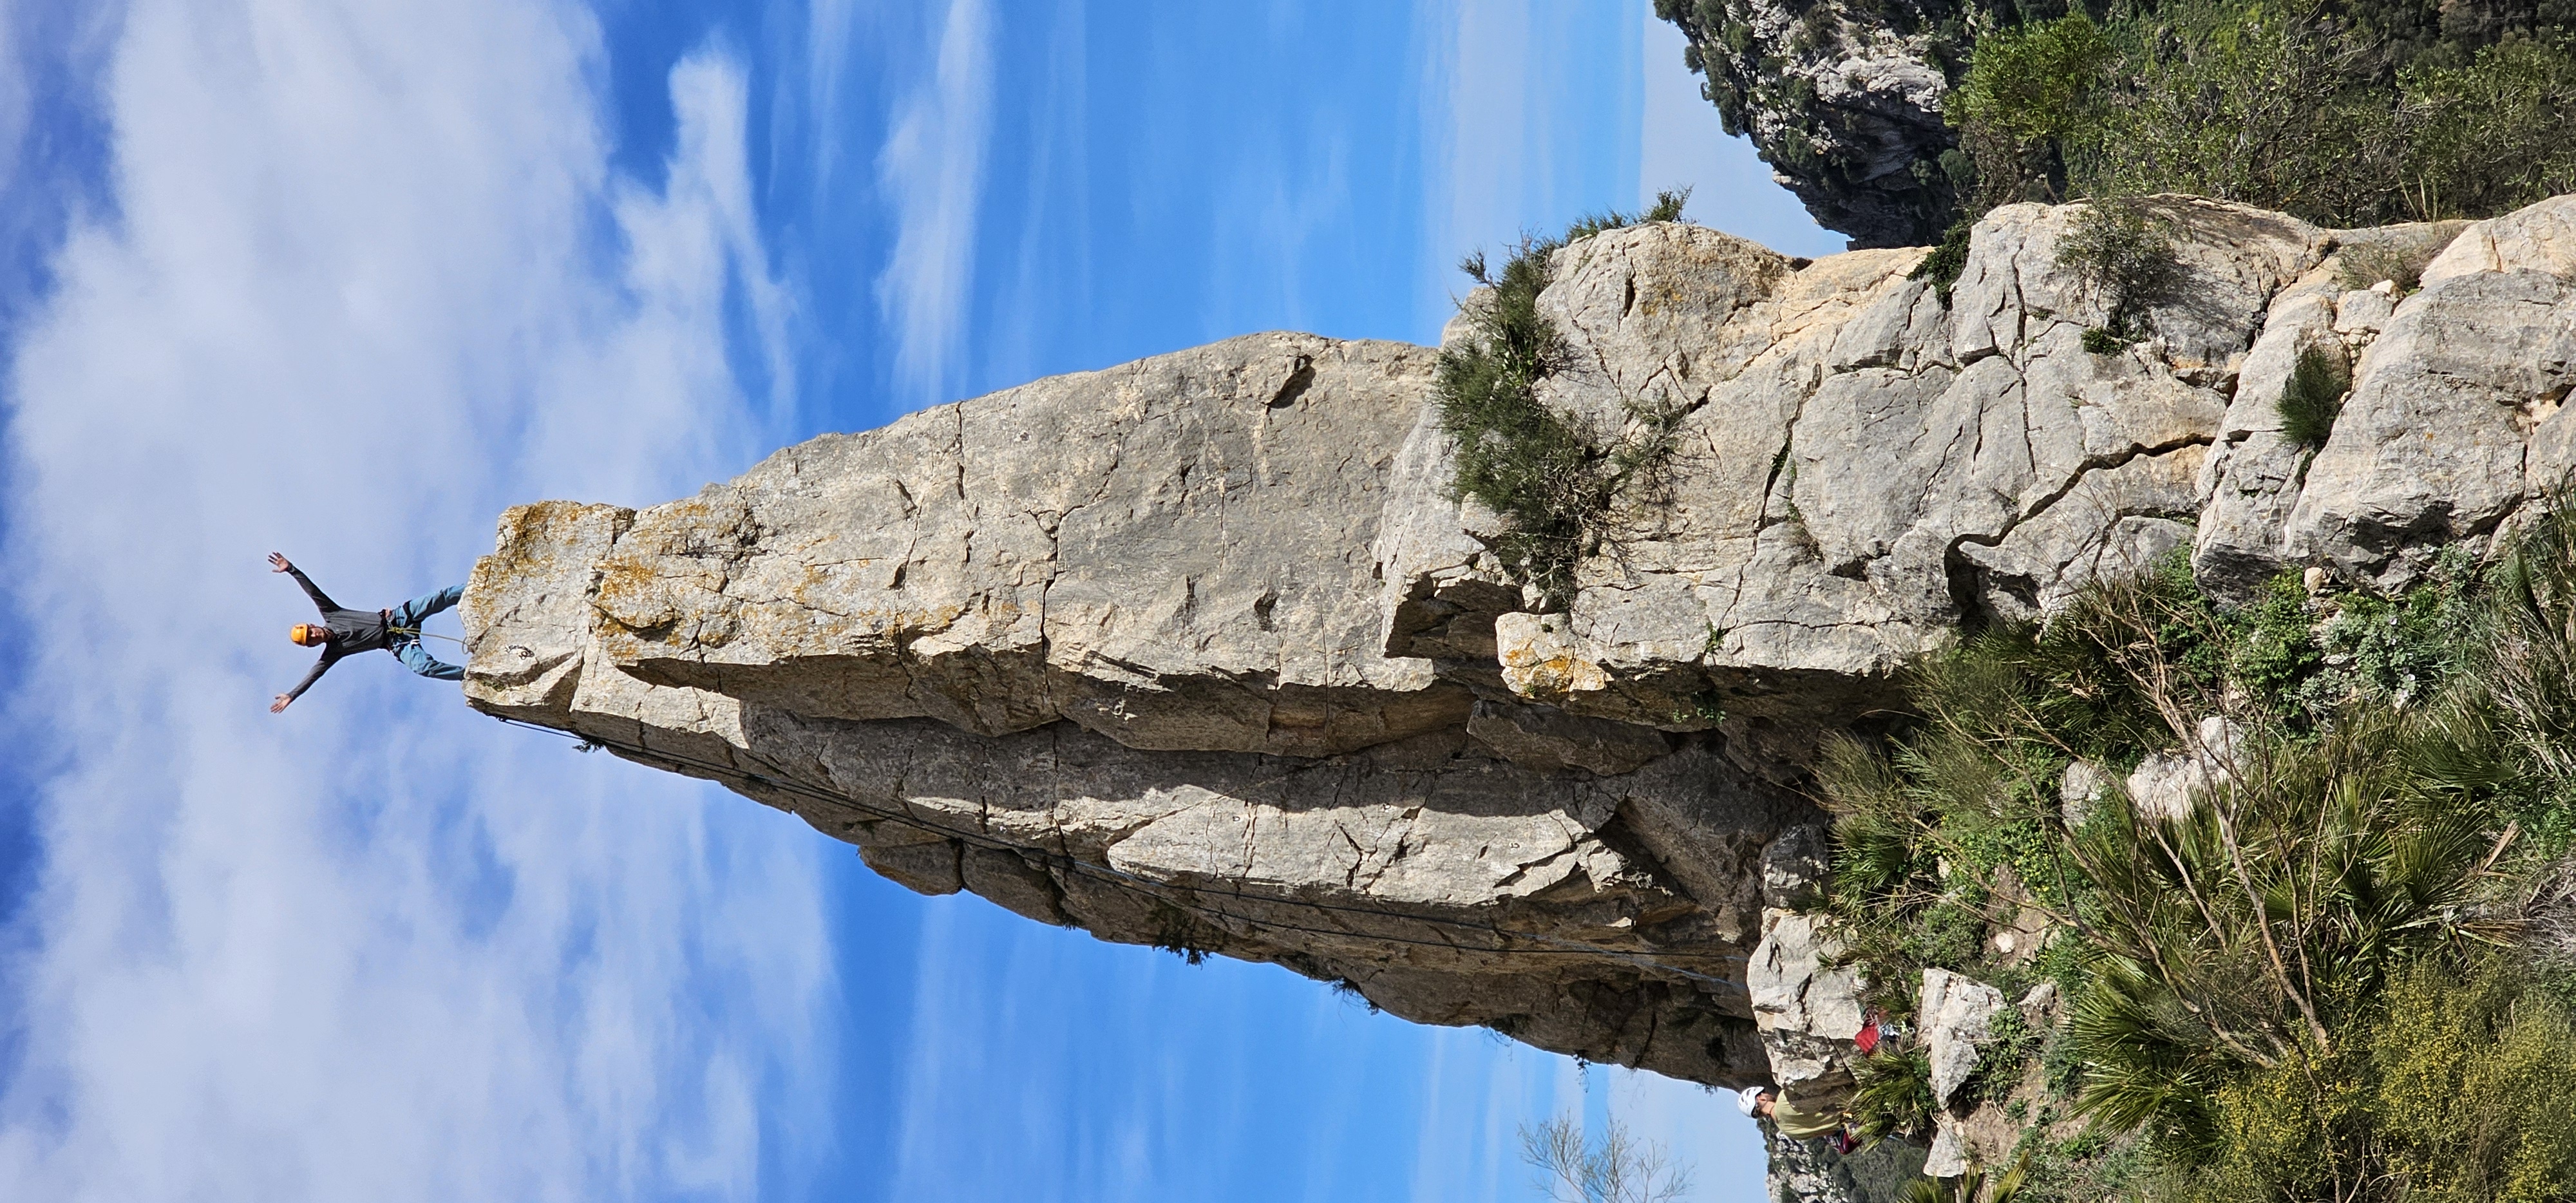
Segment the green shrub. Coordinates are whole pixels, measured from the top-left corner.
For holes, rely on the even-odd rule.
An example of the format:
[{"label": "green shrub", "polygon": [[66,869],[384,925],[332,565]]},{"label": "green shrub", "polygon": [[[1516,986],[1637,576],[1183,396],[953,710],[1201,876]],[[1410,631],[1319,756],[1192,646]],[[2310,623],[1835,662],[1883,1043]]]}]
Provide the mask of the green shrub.
[{"label": "green shrub", "polygon": [[2420,64],[2402,75],[2398,119],[2404,146],[2403,188],[2409,208],[2422,218],[2497,214],[2576,189],[2576,140],[2569,137],[2569,115],[2576,112],[2576,44],[2562,36],[2511,40],[2480,50],[2472,62],[2455,68]]},{"label": "green shrub", "polygon": [[2284,438],[2294,445],[2320,449],[2328,439],[2349,385],[2349,372],[2339,350],[2312,345],[2301,350],[2276,406]]},{"label": "green shrub", "polygon": [[[2110,198],[2087,203],[2075,214],[2070,231],[2059,244],[2055,262],[2069,269],[2106,309],[2105,331],[2112,337],[2132,331],[2138,309],[2168,299],[2182,276],[2166,220],[2135,198]],[[2096,342],[2088,331],[2086,348],[2093,351]]]},{"label": "green shrub", "polygon": [[1909,1139],[1925,1135],[1931,1130],[1933,1106],[1928,1052],[1920,1047],[1897,1049],[1885,1048],[1857,1059],[1851,1064],[1856,1086],[1850,1111],[1864,1140],[1875,1141],[1892,1136]]},{"label": "green shrub", "polygon": [[2117,354],[2132,345],[2131,340],[2105,327],[2096,326],[2085,329],[2082,335],[2082,345],[2084,350],[2091,354],[2104,355]]},{"label": "green shrub", "polygon": [[2108,32],[2117,52],[2106,68],[2092,124],[2065,139],[2071,187],[2081,196],[2185,192],[2260,205],[2331,225],[2373,224],[2394,213],[2393,95],[2383,82],[2357,72],[2332,16],[2318,0],[2169,0],[2148,13],[2127,17]]},{"label": "green shrub", "polygon": [[1656,202],[1641,214],[1625,214],[1613,209],[1584,215],[1571,224],[1563,236],[1547,245],[1550,250],[1612,230],[1641,223],[1680,221],[1691,190],[1688,186],[1678,190],[1659,191]]},{"label": "green shrub", "polygon": [[2160,1197],[2160,1167],[2143,1141],[2133,1137],[2107,1138],[2098,1131],[2088,1130],[2063,1142],[2039,1140],[2032,1147],[2031,1168],[2025,1189],[2017,1203],[2098,1203]]},{"label": "green shrub", "polygon": [[2059,19],[1979,37],[1971,65],[1945,103],[1945,119],[1959,129],[1962,146],[1975,167],[1975,210],[2023,200],[2057,200],[2064,193],[2065,168],[2059,151],[2063,140],[2093,125],[2093,98],[2114,52],[2102,29],[2080,12]]},{"label": "green shrub", "polygon": [[2358,1057],[2329,1055],[2310,1047],[2276,1065],[2257,1068],[2218,1085],[2211,1095],[2209,1140],[2205,1146],[2174,1144],[2166,1150],[2191,1171],[2179,1198],[2198,1203],[2226,1203],[2246,1199],[2347,1199],[2357,1197],[2373,1174],[2368,1078],[2356,1072]]},{"label": "green shrub", "polygon": [[1971,970],[1980,962],[1986,931],[1986,924],[1973,908],[1953,902],[1945,902],[1927,909],[1920,918],[1909,950],[1918,964],[1957,970]]},{"label": "green shrub", "polygon": [[[2498,755],[2525,786],[2504,799],[2527,835],[2521,851],[2527,863],[2545,865],[2576,848],[2576,735],[2576,636],[2576,503],[2562,496],[2513,540],[2496,571],[2485,603],[2467,638],[2447,658],[2472,687],[2457,699],[2457,708],[2493,731]],[[2443,614],[2425,620],[2461,626]]]},{"label": "green shrub", "polygon": [[2273,208],[2328,226],[2355,227],[2457,216],[2491,216],[2576,188],[2576,141],[2564,137],[2567,113],[2576,112],[2576,48],[2563,5],[2521,6],[2465,20],[2424,5],[2363,0],[2164,0],[2109,6],[2099,24],[2081,14],[1983,33],[1944,110],[1976,172],[1966,207],[1970,217],[2009,201],[2187,192]]},{"label": "green shrub", "polygon": [[2345,594],[2333,600],[2334,616],[2316,627],[2313,638],[2324,659],[2323,667],[2300,686],[2302,705],[2311,717],[2327,716],[2340,707],[2359,704],[2407,705],[2439,693],[2475,653],[2485,620],[2472,594],[2478,584],[2478,569],[2473,559],[2454,547],[2436,558],[2416,587],[2394,602],[2366,594]]},{"label": "green shrub", "polygon": [[1949,307],[1953,288],[1964,270],[1970,245],[1974,218],[1962,217],[1949,228],[1940,244],[1909,273],[1909,278],[1930,281],[1943,308]]},{"label": "green shrub", "polygon": [[[1925,659],[1904,677],[1915,720],[1880,745],[1836,743],[1819,776],[1838,818],[1829,910],[1866,980],[1910,983],[1934,957],[2017,990],[2041,974],[2060,982],[2071,1012],[2064,1028],[2043,1035],[2001,1016],[1968,1097],[2004,1099],[2036,1059],[2052,1091],[2072,1090],[2094,1137],[2062,1147],[2028,1136],[2036,1198],[2251,1199],[2567,1199],[2576,1191],[2576,1093],[2561,1086],[2576,1058],[2576,974],[2516,943],[2558,938],[2554,906],[2576,911],[2555,865],[2566,844],[2527,848],[2576,791],[2576,512],[2552,505],[2510,540],[2492,573],[2459,548],[2437,555],[2402,595],[2308,594],[2287,574],[2235,608],[2201,594],[2178,558],[2131,580],[2098,582],[2042,628],[2001,625]],[[2209,713],[2237,725],[2225,779],[2180,820],[2146,820],[2115,804],[2068,831],[2053,810],[2056,776],[2072,758],[2116,771],[2146,751],[2180,745]],[[2002,972],[1981,961],[1991,869],[2008,865],[2061,929],[2027,970]],[[2099,1192],[2065,1194],[2059,1174]]]},{"label": "green shrub", "polygon": [[2501,961],[2489,961],[2463,978],[2433,963],[2421,964],[2395,982],[2370,1048],[2377,1087],[2368,1100],[2392,1176],[2404,1185],[2405,1198],[2422,1203],[2540,1203],[2576,1194],[2576,1092],[2568,1089],[2576,1059],[2576,1029],[2564,1008]]},{"label": "green shrub", "polygon": [[2209,1090],[2207,1136],[2199,1142],[2167,1141],[2159,1150],[2174,1172],[2153,1198],[2231,1203],[2245,1199],[2347,1199],[2415,1203],[2465,1203],[2490,1200],[2536,1203],[2565,1200],[2576,1186],[2576,1100],[2563,1087],[2576,1039],[2565,1008],[2502,957],[2482,956],[2466,963],[2442,956],[2419,961],[2363,1006],[2349,1041],[2331,1050],[2309,1046],[2296,1058],[2233,1076]]},{"label": "green shrub", "polygon": [[2313,632],[2303,584],[2298,576],[2285,572],[2268,581],[2245,605],[2221,617],[2228,630],[2230,680],[2277,711],[2287,714],[2304,682],[2313,675],[2324,659]]},{"label": "green shrub", "polygon": [[2020,1086],[2028,1066],[2041,1050],[2044,1034],[2029,1027],[2018,1006],[2008,1006],[1995,1015],[1990,1023],[1988,1043],[1981,1048],[1978,1065],[1966,1085],[1970,1097],[1989,1103],[2000,1103]]},{"label": "green shrub", "polygon": [[[1439,356],[1434,393],[1444,427],[1458,442],[1454,488],[1505,518],[1508,527],[1494,547],[1504,564],[1547,605],[1561,607],[1572,592],[1574,564],[1598,548],[1601,519],[1623,486],[1657,470],[1668,453],[1678,410],[1631,404],[1631,436],[1612,439],[1583,428],[1573,417],[1540,403],[1535,386],[1564,365],[1563,337],[1536,306],[1550,279],[1550,256],[1569,242],[1632,224],[1636,218],[1611,211],[1580,218],[1564,239],[1525,239],[1496,273],[1480,251],[1461,262],[1462,271],[1488,288],[1483,304],[1468,311],[1470,335]],[[1646,215],[1649,220],[1678,220],[1687,197],[1686,191],[1662,193]]]}]

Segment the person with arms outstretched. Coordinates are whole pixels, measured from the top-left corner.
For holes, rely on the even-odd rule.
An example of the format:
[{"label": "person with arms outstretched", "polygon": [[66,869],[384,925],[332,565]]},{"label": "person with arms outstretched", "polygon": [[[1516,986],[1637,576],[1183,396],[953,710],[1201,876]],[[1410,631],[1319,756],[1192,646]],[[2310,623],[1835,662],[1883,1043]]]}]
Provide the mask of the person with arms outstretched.
[{"label": "person with arms outstretched", "polygon": [[456,605],[464,592],[462,584],[445,588],[385,610],[359,611],[340,608],[281,553],[272,552],[268,558],[273,571],[290,574],[318,607],[323,623],[299,623],[290,628],[290,639],[299,646],[323,648],[319,661],[292,690],[275,696],[270,712],[282,712],[343,657],[368,650],[389,650],[414,673],[437,680],[462,680],[463,668],[438,661],[422,646],[420,625],[429,617]]}]

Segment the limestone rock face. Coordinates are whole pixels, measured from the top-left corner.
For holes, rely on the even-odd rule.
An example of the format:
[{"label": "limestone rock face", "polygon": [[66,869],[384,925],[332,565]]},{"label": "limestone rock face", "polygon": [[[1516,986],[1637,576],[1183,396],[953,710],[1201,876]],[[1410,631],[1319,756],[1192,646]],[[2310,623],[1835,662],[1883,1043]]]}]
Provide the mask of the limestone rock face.
[{"label": "limestone rock face", "polygon": [[1917,1011],[1931,1065],[1930,1087],[1936,1107],[1950,1107],[1954,1092],[1970,1078],[1977,1067],[1980,1047],[1990,1038],[1990,1023],[2006,1004],[2006,998],[1996,988],[1938,968],[1924,970]]},{"label": "limestone rock face", "polygon": [[1769,1051],[1774,1082],[1795,1102],[1838,1101],[1854,1083],[1848,1065],[1855,1052],[1852,1041],[1864,1023],[1857,969],[1837,963],[1841,948],[1816,915],[1779,910],[1765,912],[1763,938],[1754,953],[1747,979],[1756,1023]]},{"label": "limestone rock face", "polygon": [[[2356,238],[2235,205],[2155,198],[2177,240],[2182,284],[2147,315],[2148,338],[2109,355],[2083,348],[2104,307],[2056,257],[2073,211],[2012,205],[1983,219],[1949,304],[1911,273],[1922,250],[1863,250],[1807,263],[1692,225],[1613,230],[1560,250],[1540,304],[1569,350],[1540,397],[1607,441],[1650,414],[1674,415],[1672,452],[1616,499],[1566,606],[1543,608],[1491,548],[1505,520],[1456,497],[1430,348],[1268,333],[1007,390],[782,450],[737,479],[646,510],[550,501],[510,510],[465,596],[470,702],[789,809],[913,890],[975,893],[1017,913],[1118,941],[1281,963],[1419,1022],[1484,1025],[1533,1044],[1721,1086],[1773,1080],[1827,1094],[1847,1081],[1859,987],[1812,909],[1827,856],[1810,771],[1824,738],[1882,721],[1899,667],[1975,622],[2045,615],[2096,578],[2185,552],[2208,589],[2245,591],[2290,568],[2379,588],[2403,583],[2439,541],[2495,539],[2576,464],[2576,420],[2562,415],[2576,339],[2576,278],[2565,199],[2462,230],[2416,294],[2342,288],[2335,255]],[[2352,363],[2352,395],[2321,449],[2287,445],[2274,408],[2302,350],[2325,348]],[[1949,1089],[1974,1065],[1964,1018],[1944,1065]],[[2092,806],[2118,785],[2091,766],[2066,803]]]},{"label": "limestone rock face", "polygon": [[1420,422],[1434,353],[1414,347],[1265,334],[929,410],[880,430],[803,443],[696,497],[640,511],[552,502],[511,510],[469,590],[470,696],[482,710],[570,731],[648,764],[715,779],[859,845],[872,868],[924,893],[972,891],[1025,916],[1118,940],[1273,961],[1351,987],[1387,1010],[1426,1022],[1486,1025],[1547,1047],[1717,1083],[1767,1076],[1741,980],[1759,926],[1761,852],[1772,834],[1812,810],[1728,757],[1723,743],[1575,715],[1447,678],[1429,658],[1386,656],[1376,548],[1401,453]]},{"label": "limestone rock face", "polygon": [[2414,573],[2416,554],[2443,543],[2479,538],[2492,533],[2534,490],[2557,482],[2532,480],[2525,457],[2534,429],[2561,407],[2576,356],[2576,281],[2527,269],[2466,274],[2439,280],[2400,304],[2368,352],[2332,437],[2309,466],[2304,488],[2286,526],[2286,548],[2294,560],[2313,557],[2347,579],[2401,582]]},{"label": "limestone rock face", "polygon": [[[1472,535],[1482,517],[1438,497],[1439,473],[1412,476],[1388,542],[1389,653],[1441,659],[1449,675],[1585,715],[1680,733],[1720,724],[1800,724],[1865,707],[1896,666],[1947,638],[1963,617],[2034,617],[2103,572],[2129,572],[2192,540],[2203,471],[2271,296],[2324,257],[2323,235],[2286,217],[2212,202],[2172,199],[2155,202],[2176,231],[2186,285],[2152,316],[2160,337],[2118,355],[2091,354],[2081,342],[2107,311],[2056,256],[2073,214],[2025,204],[1998,210],[1981,225],[1949,307],[1909,273],[1922,251],[1851,252],[1799,268],[1714,231],[1666,223],[1610,232],[1558,252],[1557,279],[1540,304],[1568,336],[1572,366],[1547,380],[1547,399],[1602,426],[1637,405],[1683,408],[1667,487],[1639,489],[1614,516],[1608,551],[1579,566],[1580,591],[1567,614],[1504,613],[1491,624],[1493,667],[1469,663],[1500,576]],[[1458,635],[1464,615],[1477,615],[1476,641]],[[1436,414],[1416,438],[1436,443]]]}]

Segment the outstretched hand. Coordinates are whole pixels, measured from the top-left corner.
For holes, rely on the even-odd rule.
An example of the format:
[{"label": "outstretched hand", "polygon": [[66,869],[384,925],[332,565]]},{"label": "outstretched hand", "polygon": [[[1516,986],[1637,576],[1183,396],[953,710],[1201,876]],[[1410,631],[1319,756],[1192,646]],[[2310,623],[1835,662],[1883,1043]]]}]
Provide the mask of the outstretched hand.
[{"label": "outstretched hand", "polygon": [[281,552],[270,552],[268,560],[273,572],[284,573],[292,569],[291,562]]},{"label": "outstretched hand", "polygon": [[290,705],[293,699],[290,695],[284,694],[276,695],[268,711],[273,714],[280,713]]}]

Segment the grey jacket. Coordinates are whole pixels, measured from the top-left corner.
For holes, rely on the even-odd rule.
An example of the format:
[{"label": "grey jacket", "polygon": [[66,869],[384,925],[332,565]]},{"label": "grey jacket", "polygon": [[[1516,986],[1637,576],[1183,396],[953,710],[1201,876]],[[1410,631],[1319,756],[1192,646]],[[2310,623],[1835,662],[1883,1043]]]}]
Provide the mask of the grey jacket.
[{"label": "grey jacket", "polygon": [[311,598],[322,616],[329,635],[319,659],[308,673],[287,695],[290,700],[298,698],[341,658],[359,652],[389,648],[391,640],[389,611],[359,611],[342,608],[310,581],[300,569],[289,567],[287,571]]}]

